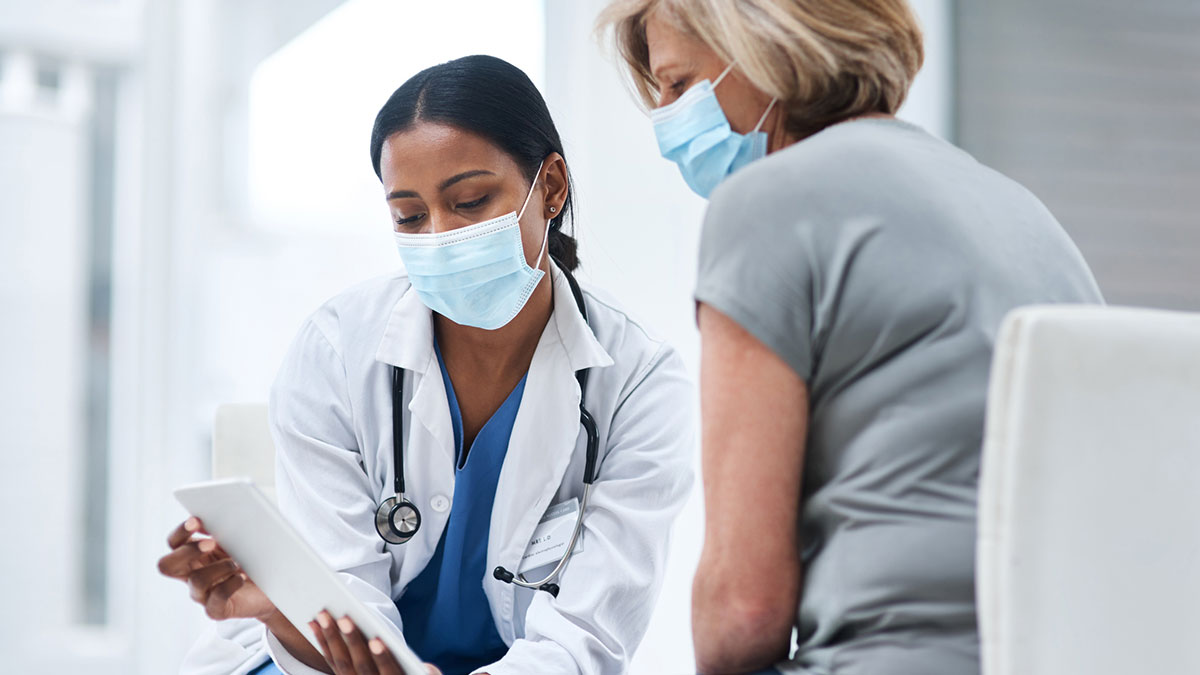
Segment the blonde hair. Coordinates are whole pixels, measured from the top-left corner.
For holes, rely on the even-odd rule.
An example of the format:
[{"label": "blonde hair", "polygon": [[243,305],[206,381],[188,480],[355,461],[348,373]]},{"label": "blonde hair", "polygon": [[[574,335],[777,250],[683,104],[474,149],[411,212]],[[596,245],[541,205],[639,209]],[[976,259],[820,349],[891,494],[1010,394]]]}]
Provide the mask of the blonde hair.
[{"label": "blonde hair", "polygon": [[633,88],[649,108],[656,104],[660,90],[651,72],[645,27],[647,19],[653,15],[706,45],[727,62],[736,62],[738,70],[759,90],[778,99],[787,116],[787,131],[802,137],[839,121],[869,113],[894,114],[900,107],[923,60],[922,33],[918,22],[906,0],[614,0],[601,14],[597,24],[598,33],[612,31],[617,51],[628,66]]}]

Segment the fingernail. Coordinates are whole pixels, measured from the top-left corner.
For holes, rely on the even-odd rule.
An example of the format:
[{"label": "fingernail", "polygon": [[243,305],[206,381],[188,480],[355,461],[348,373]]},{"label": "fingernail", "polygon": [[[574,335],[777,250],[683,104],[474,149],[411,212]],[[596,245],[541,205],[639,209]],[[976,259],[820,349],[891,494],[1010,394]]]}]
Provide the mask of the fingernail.
[{"label": "fingernail", "polygon": [[200,525],[198,519],[194,517],[190,517],[185,521],[184,525],[184,529],[189,532],[194,532],[198,530]]},{"label": "fingernail", "polygon": [[381,640],[377,638],[374,638],[369,641],[368,645],[371,652],[376,655],[383,655],[386,649]]},{"label": "fingernail", "polygon": [[354,625],[352,621],[347,617],[343,617],[337,621],[340,630],[345,634],[349,634],[354,630]]},{"label": "fingernail", "polygon": [[317,620],[320,625],[323,629],[328,629],[331,625],[331,619],[327,612],[323,611],[317,615]]},{"label": "fingernail", "polygon": [[198,547],[200,551],[205,553],[212,552],[216,547],[216,542],[211,539],[206,539],[198,543]]}]

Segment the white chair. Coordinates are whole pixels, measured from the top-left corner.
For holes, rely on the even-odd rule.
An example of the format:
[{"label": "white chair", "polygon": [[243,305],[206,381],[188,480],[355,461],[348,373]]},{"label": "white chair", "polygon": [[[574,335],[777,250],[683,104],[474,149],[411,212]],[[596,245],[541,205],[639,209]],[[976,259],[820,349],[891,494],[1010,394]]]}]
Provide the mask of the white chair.
[{"label": "white chair", "polygon": [[1017,310],[1008,316],[999,336],[992,369],[980,485],[977,589],[984,675],[1176,675],[1200,673],[1200,316],[1164,311],[1094,307],[1036,307]]},{"label": "white chair", "polygon": [[212,450],[212,474],[214,479],[244,476],[252,478],[258,487],[271,499],[275,500],[274,475],[274,449],[269,427],[266,404],[225,404],[218,407],[214,419]]}]

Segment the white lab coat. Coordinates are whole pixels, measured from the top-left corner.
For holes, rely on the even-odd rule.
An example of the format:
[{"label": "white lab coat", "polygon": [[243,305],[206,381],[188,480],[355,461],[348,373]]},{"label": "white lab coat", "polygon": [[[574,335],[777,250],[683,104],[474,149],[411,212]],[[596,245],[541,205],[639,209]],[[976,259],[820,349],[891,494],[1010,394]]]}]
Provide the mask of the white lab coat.
[{"label": "white lab coat", "polygon": [[[694,403],[692,386],[678,355],[611,304],[585,291],[590,327],[580,316],[564,274],[553,270],[554,311],[537,345],[499,480],[490,525],[486,567],[480,579],[501,637],[510,646],[505,658],[480,670],[495,675],[623,673],[647,626],[664,575],[670,525],[682,506],[693,483]],[[341,572],[359,597],[393,623],[402,624],[394,601],[429,562],[446,524],[455,489],[455,450],[447,397],[433,345],[432,316],[403,275],[360,285],[329,301],[304,324],[280,370],[270,398],[271,423],[277,451],[276,482],[280,507],[330,565]],[[590,368],[585,404],[597,422],[601,462],[584,521],[582,547],[562,571],[559,597],[495,581],[491,572],[498,564],[515,571],[537,524],[549,506],[582,496],[586,436],[579,422],[580,391],[574,372]],[[257,621],[227,621],[218,625],[190,651],[182,672],[197,675],[241,674],[264,662],[268,651],[285,672],[297,675],[315,673],[294,659]],[[390,365],[406,371],[405,462],[407,495],[422,512],[422,527],[408,544],[386,546],[373,528],[377,503],[393,494]],[[542,578],[553,566],[527,571],[526,578]]]}]

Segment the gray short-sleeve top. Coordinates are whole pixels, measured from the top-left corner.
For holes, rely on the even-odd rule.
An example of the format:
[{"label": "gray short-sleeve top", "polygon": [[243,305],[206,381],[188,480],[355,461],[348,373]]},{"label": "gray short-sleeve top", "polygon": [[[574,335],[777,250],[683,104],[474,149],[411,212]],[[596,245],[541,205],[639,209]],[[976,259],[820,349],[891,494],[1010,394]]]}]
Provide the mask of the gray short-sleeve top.
[{"label": "gray short-sleeve top", "polygon": [[808,383],[810,400],[802,505],[803,593],[797,615],[798,651],[784,672],[909,675],[960,675],[979,671],[974,596],[975,506],[988,374],[995,337],[1004,314],[1017,306],[1036,303],[1101,303],[1103,298],[1079,251],[1043,204],[1022,186],[975,161],[970,155],[906,122],[880,118],[840,123],[752,164],[730,177],[714,192],[703,226],[696,298],[727,315],[780,356]]}]

